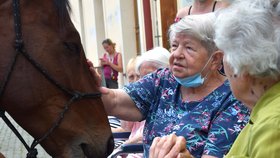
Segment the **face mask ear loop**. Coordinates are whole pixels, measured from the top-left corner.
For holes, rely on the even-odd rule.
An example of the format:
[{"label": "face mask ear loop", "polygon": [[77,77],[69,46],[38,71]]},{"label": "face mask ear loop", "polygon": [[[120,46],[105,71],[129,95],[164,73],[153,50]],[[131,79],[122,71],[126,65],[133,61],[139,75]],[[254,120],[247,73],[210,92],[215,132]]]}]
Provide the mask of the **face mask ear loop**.
[{"label": "face mask ear loop", "polygon": [[[201,75],[202,73],[206,67],[208,65],[214,54],[212,54],[209,58],[207,62],[204,66],[200,72]],[[209,73],[209,70],[207,73],[203,78],[205,80],[206,80]]]}]

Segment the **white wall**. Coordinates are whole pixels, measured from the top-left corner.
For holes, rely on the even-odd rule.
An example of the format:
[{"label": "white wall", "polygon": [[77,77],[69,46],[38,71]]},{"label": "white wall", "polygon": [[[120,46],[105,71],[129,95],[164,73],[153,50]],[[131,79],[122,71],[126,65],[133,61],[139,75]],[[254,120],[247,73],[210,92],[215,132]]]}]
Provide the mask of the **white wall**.
[{"label": "white wall", "polygon": [[[129,59],[136,56],[136,45],[135,26],[134,9],[134,5],[132,0],[103,0],[103,8],[104,14],[105,30],[106,38],[108,38],[112,39],[112,41],[116,43],[116,50],[122,53],[123,61],[124,72],[125,72],[125,68]],[[124,79],[122,74],[119,74],[119,84],[121,88],[124,83]]]},{"label": "white wall", "polygon": [[72,9],[72,16],[71,16],[74,24],[79,32],[80,33],[83,45],[86,55],[89,59],[93,61],[95,66],[98,66],[99,62],[99,58],[103,53],[103,48],[101,44],[102,41],[105,37],[104,22],[102,4],[102,0],[70,0],[70,2]]},{"label": "white wall", "polygon": [[[102,42],[105,38],[109,38],[116,43],[116,50],[122,53],[123,59],[123,64],[124,70],[130,58],[135,57],[137,53],[136,50],[135,22],[134,11],[134,1],[130,0],[70,0],[71,7],[73,12],[71,17],[72,17],[73,22],[80,34],[86,55],[89,59],[93,61],[95,66],[99,66],[99,59],[105,52],[102,46]],[[123,76],[121,73],[119,76],[119,84],[121,88],[123,84]]]},{"label": "white wall", "polygon": [[188,6],[192,4],[193,0],[177,0],[177,3],[178,9],[185,7],[183,6]]}]

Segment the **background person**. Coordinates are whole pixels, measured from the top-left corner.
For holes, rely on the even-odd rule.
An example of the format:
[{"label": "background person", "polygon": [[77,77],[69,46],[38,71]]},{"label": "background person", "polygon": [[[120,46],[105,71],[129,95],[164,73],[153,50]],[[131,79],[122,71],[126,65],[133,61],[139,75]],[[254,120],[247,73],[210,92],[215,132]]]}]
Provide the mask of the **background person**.
[{"label": "background person", "polygon": [[[166,49],[162,47],[156,47],[152,49],[135,58],[130,59],[127,65],[127,75],[129,83],[132,83],[137,81],[142,75],[142,77],[160,68],[164,68],[168,67],[169,63],[170,52]],[[128,131],[132,133],[130,135],[128,140],[123,143],[127,144],[142,143],[143,137],[143,132],[145,121],[145,120],[140,122],[136,121],[127,121],[121,120],[121,128],[117,129],[118,132]],[[139,158],[144,156],[141,154],[128,154],[130,155],[125,154],[127,155],[122,155],[122,157],[131,158]],[[116,131],[115,129],[113,132]]]},{"label": "background person", "polygon": [[[123,72],[123,68],[122,59],[121,53],[120,53],[115,50],[115,45],[117,45],[110,40],[112,39],[105,39],[102,43],[103,47],[106,52],[103,56],[103,58],[100,58],[100,63],[103,68],[103,70],[106,86],[108,88],[117,89],[118,87],[118,74],[119,72]],[[121,125],[121,123],[119,119],[113,116],[108,116],[108,118],[112,131],[115,129],[119,128]],[[115,145],[119,144],[120,143],[115,143]]]},{"label": "background person", "polygon": [[137,81],[138,79],[139,81],[140,76],[138,72],[137,74],[136,68],[135,66],[137,61],[139,58],[139,56],[136,56],[138,57],[132,58],[130,59],[127,65],[126,70],[126,74],[128,82],[128,83],[132,83]]},{"label": "background person", "polygon": [[280,154],[280,77],[280,0],[241,0],[220,14],[216,23],[216,36],[215,40],[218,47],[224,51],[224,65],[225,71],[230,83],[231,88],[236,98],[246,104],[252,111],[249,122],[240,134],[234,143],[230,151],[226,156],[228,158],[240,157],[244,158],[248,157],[261,158],[267,157],[272,158],[278,158]]},{"label": "background person", "polygon": [[[130,59],[127,65],[126,70],[126,76],[129,83],[131,83],[137,81],[140,77],[140,76],[136,71],[136,67],[135,69],[136,62],[139,57],[138,56],[134,58],[132,58]],[[132,132],[133,124],[133,122],[131,122],[117,119],[119,120],[119,124],[120,126],[116,128],[111,128],[113,133],[120,132]],[[120,150],[116,148],[118,148],[129,138],[126,138],[122,139],[115,139],[115,146],[114,148],[116,149],[112,154],[118,150]]]},{"label": "background person", "polygon": [[166,49],[162,47],[156,47],[142,54],[139,58],[136,63],[136,72],[140,75],[140,79],[141,78],[150,73],[160,68],[168,68],[169,66],[169,64],[170,52]]},{"label": "background person", "polygon": [[122,59],[121,53],[117,52],[116,53],[115,47],[115,43],[114,43],[109,39],[105,39],[102,43],[104,49],[107,53],[104,54],[102,59],[101,57],[100,59],[100,63],[102,67],[103,65],[103,71],[105,79],[106,87],[109,88],[117,89],[118,87],[118,74],[119,72],[123,72],[123,68]]},{"label": "background person", "polygon": [[229,6],[229,2],[225,0],[221,1],[211,0],[193,0],[193,4],[191,6],[187,6],[182,8],[179,10],[178,11],[176,15],[175,22],[177,22],[184,17],[188,15],[201,14],[212,12],[213,12],[219,9],[224,8],[228,6]]},{"label": "background person", "polygon": [[[123,89],[113,89],[101,88],[102,98],[107,112],[124,120],[139,121],[146,119],[146,123],[144,129],[144,157],[149,157],[149,150],[154,138],[159,137],[165,138],[173,133],[184,137],[188,142],[185,147],[185,151],[190,153],[195,157],[221,157],[226,153],[237,136],[240,130],[244,127],[248,120],[249,111],[238,101],[233,96],[230,90],[228,81],[217,70],[220,66],[223,55],[217,48],[213,40],[214,30],[213,31],[214,14],[201,14],[188,16],[171,26],[169,36],[170,34],[171,55],[169,60],[170,68],[159,69],[156,71],[145,76],[136,82],[128,85]],[[151,158],[156,157],[170,156],[170,150],[162,155],[159,149],[167,149],[166,148],[151,148],[152,153]],[[156,141],[154,147],[160,145]]]},{"label": "background person", "polygon": [[[169,60],[170,54],[167,49],[166,49],[162,47],[156,47],[142,54],[137,60],[134,66],[134,70],[137,75],[138,73],[141,78],[150,73],[151,73],[160,68],[165,68],[169,67]],[[123,143],[127,144],[142,143],[143,141],[143,131],[145,123],[145,120],[144,120],[140,122],[136,121],[137,122],[126,121],[121,121],[123,126],[127,126],[123,128],[127,130],[131,131],[131,133],[128,140]],[[130,154],[126,157],[129,158],[139,158],[143,157],[143,154]]]}]

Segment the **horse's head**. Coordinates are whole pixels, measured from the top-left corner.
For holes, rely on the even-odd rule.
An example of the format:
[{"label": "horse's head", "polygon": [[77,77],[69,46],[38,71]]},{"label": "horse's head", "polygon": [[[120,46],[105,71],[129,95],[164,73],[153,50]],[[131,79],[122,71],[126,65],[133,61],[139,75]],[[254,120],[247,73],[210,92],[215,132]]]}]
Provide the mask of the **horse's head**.
[{"label": "horse's head", "polygon": [[[4,109],[27,131],[36,139],[46,136],[40,143],[49,154],[54,157],[105,157],[113,150],[113,143],[111,131],[109,127],[107,116],[97,89],[96,79],[90,74],[78,32],[74,27],[70,19],[67,9],[68,0],[30,0],[20,1],[20,14],[22,37],[26,53],[17,53],[14,48],[15,34],[15,24],[13,15],[15,11],[12,6],[12,0],[8,0],[0,3],[0,86],[6,85],[2,93],[0,90],[0,108]],[[4,81],[8,75],[7,82]],[[93,95],[82,95],[89,93]]]}]

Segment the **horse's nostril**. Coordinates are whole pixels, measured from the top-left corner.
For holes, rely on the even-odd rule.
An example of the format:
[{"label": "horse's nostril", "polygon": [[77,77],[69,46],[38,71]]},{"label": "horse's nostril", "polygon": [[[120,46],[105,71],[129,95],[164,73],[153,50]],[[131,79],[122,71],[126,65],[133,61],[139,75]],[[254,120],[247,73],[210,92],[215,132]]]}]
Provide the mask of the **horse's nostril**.
[{"label": "horse's nostril", "polygon": [[108,140],[107,145],[107,155],[110,155],[114,149],[114,139],[112,135],[111,136]]},{"label": "horse's nostril", "polygon": [[88,154],[87,145],[84,143],[80,144],[80,145],[85,155],[90,155]]}]

